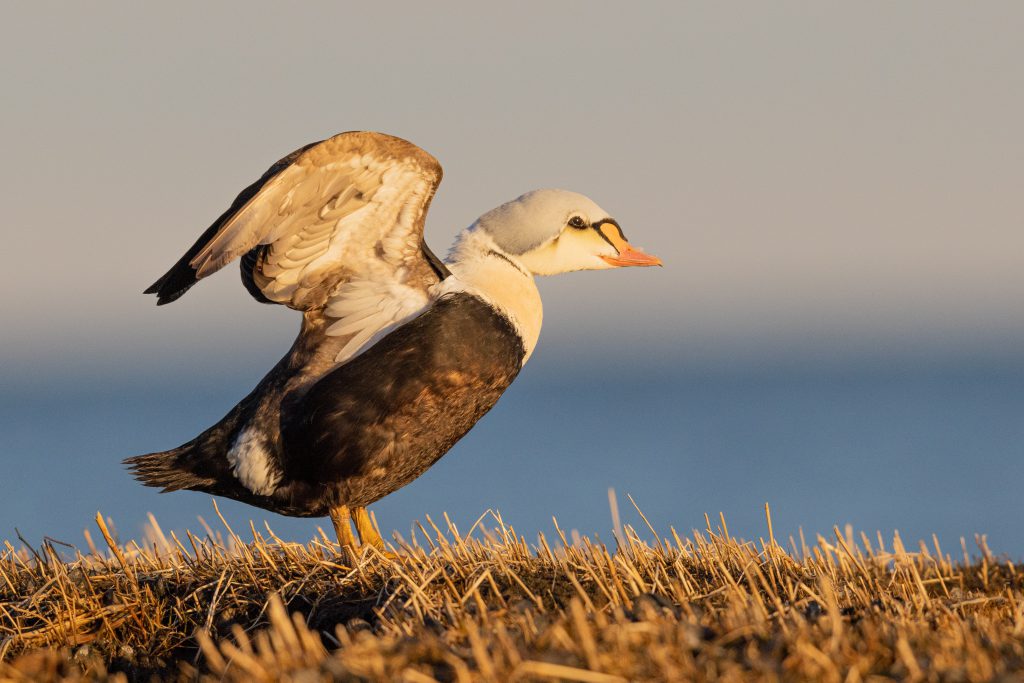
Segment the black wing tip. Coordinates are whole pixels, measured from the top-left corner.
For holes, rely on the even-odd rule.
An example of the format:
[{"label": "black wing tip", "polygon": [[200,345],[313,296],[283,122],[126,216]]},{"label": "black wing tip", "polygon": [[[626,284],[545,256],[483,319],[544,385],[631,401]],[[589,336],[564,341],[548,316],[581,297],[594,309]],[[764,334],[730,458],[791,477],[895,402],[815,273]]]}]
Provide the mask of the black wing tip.
[{"label": "black wing tip", "polygon": [[148,287],[143,293],[156,295],[158,307],[175,301],[185,294],[190,288],[198,282],[195,276],[195,271],[190,268],[186,273],[181,273],[175,268]]},{"label": "black wing tip", "polygon": [[173,302],[177,300],[186,293],[189,288],[188,286],[180,290],[172,292],[161,292],[157,293],[157,306],[162,306]]},{"label": "black wing tip", "polygon": [[161,290],[165,285],[174,269],[171,270],[163,275],[142,292],[145,294],[159,294]]},{"label": "black wing tip", "polygon": [[142,293],[147,294],[157,295],[156,306],[162,306],[173,302],[180,298],[190,288],[188,287],[175,291],[167,291],[155,286],[147,289]]}]

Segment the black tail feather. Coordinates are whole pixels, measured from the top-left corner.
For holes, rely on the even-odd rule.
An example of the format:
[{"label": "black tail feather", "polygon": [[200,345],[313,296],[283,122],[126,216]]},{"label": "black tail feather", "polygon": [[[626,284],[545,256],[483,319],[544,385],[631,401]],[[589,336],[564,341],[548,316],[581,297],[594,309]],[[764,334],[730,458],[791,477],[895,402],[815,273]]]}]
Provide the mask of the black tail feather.
[{"label": "black tail feather", "polygon": [[163,492],[167,492],[185,489],[206,490],[217,483],[215,479],[199,476],[188,468],[186,456],[194,444],[190,443],[175,449],[131,457],[123,461],[136,479],[147,486],[161,488]]}]

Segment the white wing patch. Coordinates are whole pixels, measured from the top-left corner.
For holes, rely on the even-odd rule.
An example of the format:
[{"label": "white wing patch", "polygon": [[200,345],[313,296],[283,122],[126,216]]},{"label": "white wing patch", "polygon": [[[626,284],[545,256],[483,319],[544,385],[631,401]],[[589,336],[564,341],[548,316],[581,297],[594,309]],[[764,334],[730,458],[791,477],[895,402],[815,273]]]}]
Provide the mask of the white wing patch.
[{"label": "white wing patch", "polygon": [[424,290],[433,283],[421,250],[423,217],[442,174],[436,160],[409,143],[380,133],[345,133],[316,144],[291,157],[288,165],[268,179],[245,203],[219,225],[218,230],[190,257],[188,264],[197,279],[208,276],[231,261],[260,246],[259,256],[244,276],[267,300],[301,310],[314,310],[327,304],[339,283],[351,280],[393,281]]},{"label": "white wing patch", "polygon": [[[403,215],[403,198],[417,206],[430,188],[415,165],[375,159],[371,154],[353,159],[350,163],[329,165],[325,170],[334,170],[329,183],[303,188],[313,196],[301,199],[307,211],[289,214],[288,210],[301,200],[293,198],[300,188],[294,186],[282,200],[282,221],[263,242],[271,246],[256,280],[265,296],[273,301],[301,308],[305,307],[309,294],[342,263],[356,277],[371,275],[372,271],[401,266],[416,250],[419,240],[416,217]],[[382,253],[374,253],[375,246],[379,246]]]},{"label": "white wing patch", "polygon": [[329,300],[325,312],[328,317],[338,319],[325,332],[331,336],[353,335],[337,355],[336,361],[343,362],[349,359],[391,330],[418,315],[428,306],[430,298],[423,290],[394,281],[350,280],[339,287]]},{"label": "white wing patch", "polygon": [[270,495],[277,487],[282,476],[273,465],[269,454],[264,447],[263,440],[260,436],[249,429],[243,429],[238,435],[227,456],[235,476],[244,486],[257,495]]},{"label": "white wing patch", "polygon": [[[354,132],[341,134],[286,157],[288,165],[270,177],[251,195],[243,194],[246,202],[218,225],[216,232],[189,257],[188,265],[197,279],[210,275],[234,259],[258,250],[246,264],[243,279],[257,298],[309,312],[322,310],[338,363],[345,362],[394,328],[422,312],[434,297],[430,291],[440,280],[423,252],[423,222],[430,200],[441,179],[441,168],[434,158],[406,141],[376,133]],[[267,459],[257,435],[240,435],[230,453],[236,477],[254,491],[272,487],[273,463]],[[166,277],[181,277],[178,265]]]}]

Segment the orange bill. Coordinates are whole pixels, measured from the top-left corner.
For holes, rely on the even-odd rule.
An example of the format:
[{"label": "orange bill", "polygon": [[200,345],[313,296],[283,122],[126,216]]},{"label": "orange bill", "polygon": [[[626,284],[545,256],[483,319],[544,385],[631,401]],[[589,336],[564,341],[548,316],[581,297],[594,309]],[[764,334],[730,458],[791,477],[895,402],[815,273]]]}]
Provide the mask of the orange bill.
[{"label": "orange bill", "polygon": [[605,240],[609,242],[619,253],[615,256],[600,256],[603,260],[612,265],[620,267],[629,266],[662,266],[661,258],[646,253],[628,243],[618,225],[611,221],[605,221],[595,227]]}]

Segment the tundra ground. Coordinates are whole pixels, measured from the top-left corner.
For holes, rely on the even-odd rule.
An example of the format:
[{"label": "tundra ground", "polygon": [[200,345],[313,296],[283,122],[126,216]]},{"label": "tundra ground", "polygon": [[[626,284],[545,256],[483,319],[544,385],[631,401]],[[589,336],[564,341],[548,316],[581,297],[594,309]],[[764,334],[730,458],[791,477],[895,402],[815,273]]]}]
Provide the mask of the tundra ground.
[{"label": "tundra ground", "polygon": [[835,529],[830,538],[781,542],[771,534],[752,543],[733,538],[721,519],[686,537],[658,538],[651,528],[624,528],[611,545],[557,533],[528,543],[496,515],[487,515],[468,533],[427,522],[410,540],[396,540],[391,557],[367,547],[360,558],[346,558],[326,535],[304,545],[282,542],[268,529],[185,537],[164,536],[155,523],[147,544],[118,544],[99,517],[100,541],[87,555],[51,545],[33,550],[8,544],[0,559],[0,678],[18,680],[343,680],[454,681],[559,680],[601,683],[638,680],[801,681],[958,681],[1019,680],[1024,674],[1024,574],[1010,561],[993,557],[981,538],[973,557],[964,546],[952,557],[934,541],[906,549],[898,536],[888,539]]}]

